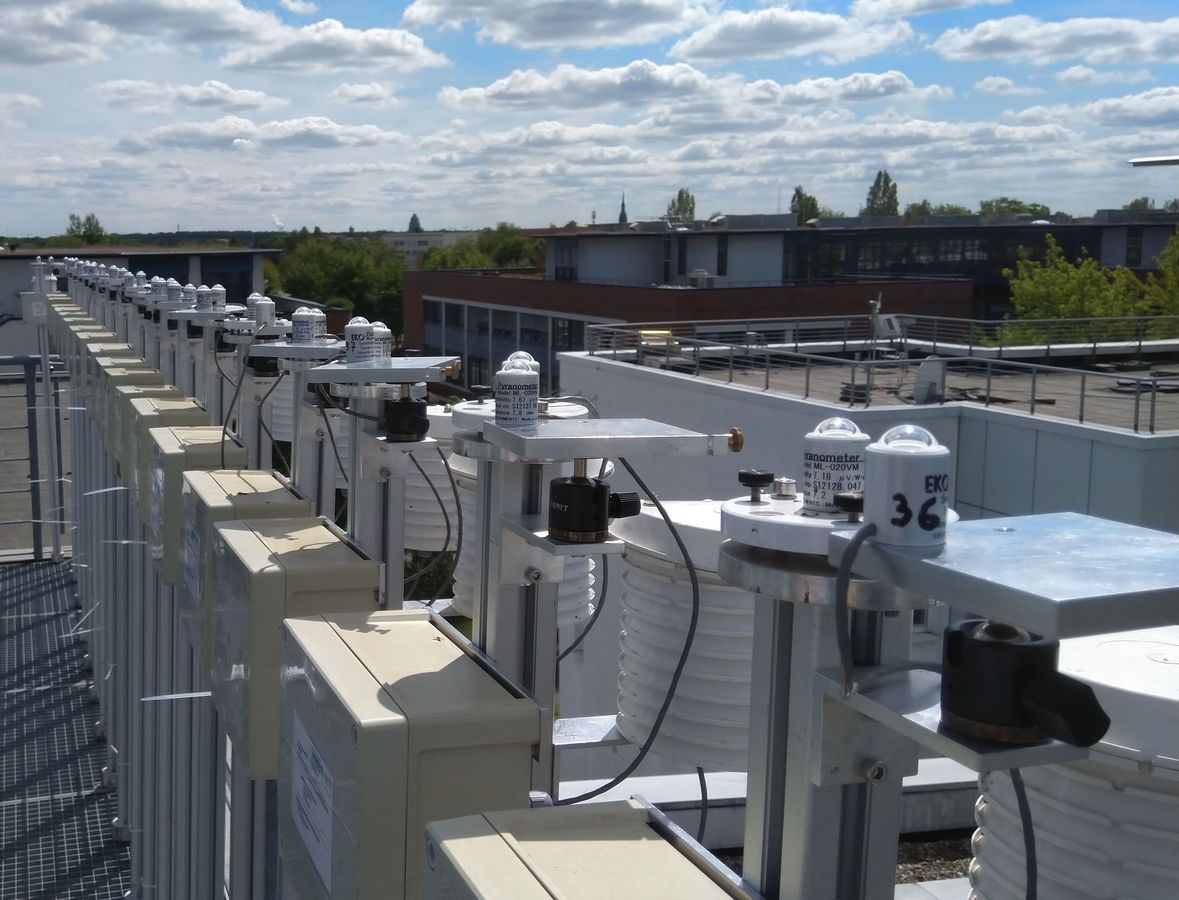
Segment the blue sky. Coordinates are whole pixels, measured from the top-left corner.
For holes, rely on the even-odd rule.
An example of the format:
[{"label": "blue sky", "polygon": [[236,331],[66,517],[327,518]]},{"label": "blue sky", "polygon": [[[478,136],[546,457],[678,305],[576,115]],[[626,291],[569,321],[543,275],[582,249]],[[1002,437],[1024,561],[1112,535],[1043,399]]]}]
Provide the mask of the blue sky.
[{"label": "blue sky", "polygon": [[1111,2],[1038,0],[865,0],[776,3],[714,0],[317,0],[0,0],[0,155],[0,234],[59,233],[71,212],[95,211],[109,230],[300,227],[403,229],[414,212],[427,228],[483,227],[505,219],[528,226],[615,219],[623,191],[631,218],[658,216],[680,185],[694,191],[699,214],[773,212],[800,183],[825,206],[855,214],[877,169],[887,168],[898,183],[902,205],[925,198],[968,205],[1005,193],[1081,216],[1147,194],[1160,202],[1179,195],[1179,168],[1131,169],[1129,157],[1179,153],[1179,10],[1172,0]]}]

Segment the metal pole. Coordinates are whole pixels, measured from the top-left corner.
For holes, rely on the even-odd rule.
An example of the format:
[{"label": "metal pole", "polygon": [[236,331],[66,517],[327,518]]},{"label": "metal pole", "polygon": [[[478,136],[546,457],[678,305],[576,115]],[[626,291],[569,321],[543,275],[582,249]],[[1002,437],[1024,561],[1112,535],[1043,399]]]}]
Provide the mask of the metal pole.
[{"label": "metal pole", "polygon": [[1084,422],[1084,415],[1086,392],[1086,373],[1082,372],[1081,377],[1078,420],[1082,425]]},{"label": "metal pole", "polygon": [[1133,428],[1136,433],[1139,431],[1139,421],[1141,390],[1141,381],[1136,379],[1135,386],[1133,418]]},{"label": "metal pole", "polygon": [[[58,418],[54,413],[55,399],[53,388],[53,371],[50,367],[50,333],[43,322],[37,328],[37,337],[41,344],[41,395],[45,403],[45,424],[48,429],[48,437],[50,444],[50,472],[61,472],[60,445],[58,441]],[[53,544],[53,563],[61,563],[61,532],[56,528],[50,528],[50,539]]]},{"label": "metal pole", "polygon": [[1150,399],[1149,422],[1149,428],[1151,434],[1155,433],[1156,423],[1156,405],[1158,389],[1158,382],[1156,380],[1152,382]]},{"label": "metal pole", "polygon": [[770,354],[767,349],[765,356],[765,378],[764,389],[768,391],[770,384]]},{"label": "metal pole", "polygon": [[[40,486],[39,455],[36,414],[36,397],[33,370],[34,362],[29,361],[24,364],[26,395],[26,407],[30,469],[30,493],[34,559],[38,561],[43,560],[43,544],[41,490]],[[54,528],[53,533],[57,539],[57,533]]]},{"label": "metal pole", "polygon": [[1030,401],[1030,406],[1029,411],[1033,416],[1035,412],[1036,394],[1036,380],[1038,369],[1033,367],[1032,371]]}]

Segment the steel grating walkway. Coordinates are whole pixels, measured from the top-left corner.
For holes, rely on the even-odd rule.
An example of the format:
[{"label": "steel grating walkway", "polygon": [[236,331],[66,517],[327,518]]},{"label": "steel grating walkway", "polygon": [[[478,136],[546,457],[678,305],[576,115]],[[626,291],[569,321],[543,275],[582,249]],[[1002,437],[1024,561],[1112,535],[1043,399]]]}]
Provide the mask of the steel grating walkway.
[{"label": "steel grating walkway", "polygon": [[101,770],[106,760],[107,744],[92,737],[98,706],[88,698],[90,673],[80,614],[72,609],[73,579],[65,566],[49,562],[0,564],[0,899],[5,900],[111,900],[122,897],[129,884],[130,850],[112,841],[110,823],[115,814],[114,794],[101,789]]}]

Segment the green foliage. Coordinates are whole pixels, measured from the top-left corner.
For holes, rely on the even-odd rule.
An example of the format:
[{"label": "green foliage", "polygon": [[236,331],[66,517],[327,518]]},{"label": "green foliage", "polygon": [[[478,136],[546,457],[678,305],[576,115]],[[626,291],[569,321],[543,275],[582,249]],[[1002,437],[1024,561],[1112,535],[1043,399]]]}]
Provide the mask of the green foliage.
[{"label": "green foliage", "polygon": [[1043,261],[1033,259],[1026,248],[1021,247],[1015,269],[1004,269],[1004,275],[1010,279],[1013,307],[1017,318],[1029,319],[1112,317],[1142,315],[1147,313],[1144,283],[1125,267],[1106,268],[1085,252],[1076,262],[1068,260],[1052,235],[1048,233]]},{"label": "green foliage", "polygon": [[73,213],[69,214],[69,219],[66,234],[70,239],[80,240],[89,246],[102,242],[106,234],[97,217],[92,211],[83,218]]},{"label": "green foliage", "polygon": [[985,216],[1005,214],[1030,214],[1033,218],[1046,219],[1051,215],[1049,208],[1043,204],[1031,203],[1005,196],[1001,196],[986,200],[980,201],[979,214]]},{"label": "green foliage", "polygon": [[830,219],[845,218],[846,214],[844,211],[824,206],[819,207],[818,217],[821,219]]},{"label": "green foliage", "polygon": [[408,227],[407,229],[408,233],[421,233],[424,231],[417,213],[413,213],[410,218]]},{"label": "green foliage", "polygon": [[1164,203],[1162,209],[1166,212],[1179,213],[1179,198],[1172,198]]},{"label": "green foliage", "polygon": [[924,217],[933,215],[933,207],[928,199],[922,199],[921,201],[909,204],[904,208],[903,216],[905,220],[910,221]]},{"label": "green foliage", "polygon": [[1123,205],[1122,209],[1126,211],[1134,211],[1139,212],[1150,211],[1156,209],[1155,203],[1153,199],[1147,196],[1140,196]]},{"label": "green foliage", "polygon": [[544,245],[542,241],[530,238],[512,223],[500,222],[495,229],[485,229],[478,235],[477,242],[479,250],[491,257],[494,266],[503,268],[510,267],[534,267],[542,264],[542,257]]},{"label": "green foliage", "polygon": [[576,220],[571,219],[565,224],[564,228],[575,228],[579,226]]},{"label": "green foliage", "polygon": [[668,203],[666,215],[669,220],[687,222],[691,222],[695,220],[696,201],[694,195],[685,187],[681,187],[673,199]]},{"label": "green foliage", "polygon": [[933,204],[926,198],[918,202],[908,204],[905,208],[903,215],[905,219],[911,221],[922,217],[935,216],[969,216],[974,214],[972,210],[960,204],[948,203]]},{"label": "green foliage", "polygon": [[801,184],[794,187],[790,203],[790,211],[796,215],[798,223],[803,224],[809,221],[820,217],[820,206],[815,196],[807,193]]},{"label": "green foliage", "polygon": [[282,282],[281,274],[278,266],[273,259],[265,258],[263,262],[263,271],[264,275],[265,289],[268,294],[280,294],[285,293]]},{"label": "green foliage", "polygon": [[464,235],[453,244],[431,248],[419,259],[423,269],[472,269],[491,268],[495,266],[495,260],[481,250],[474,239]]},{"label": "green foliage", "polygon": [[383,320],[395,333],[401,328],[401,292],[404,267],[402,256],[378,238],[333,238],[300,234],[291,249],[284,253],[280,266],[280,279],[287,292],[296,297],[329,304],[342,300],[352,304],[358,313],[373,319]]},{"label": "green foliage", "polygon": [[898,215],[899,207],[898,200],[897,185],[891,178],[887,170],[879,170],[867,193],[865,205],[860,214],[864,216],[893,216]]}]

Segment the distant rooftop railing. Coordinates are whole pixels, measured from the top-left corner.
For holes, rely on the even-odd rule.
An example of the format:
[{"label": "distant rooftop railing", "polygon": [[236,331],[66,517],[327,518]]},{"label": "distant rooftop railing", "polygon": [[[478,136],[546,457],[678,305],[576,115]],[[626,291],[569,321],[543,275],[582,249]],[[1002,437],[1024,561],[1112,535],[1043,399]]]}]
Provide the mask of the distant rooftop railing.
[{"label": "distant rooftop railing", "polygon": [[[777,393],[859,407],[963,401],[1145,433],[1179,431],[1179,369],[1152,368],[1143,359],[1160,354],[1179,355],[1179,317],[1106,319],[991,321],[884,315],[780,319],[590,325],[587,336],[588,353]],[[1042,364],[1053,358],[1088,359],[1093,368],[1084,369]]]}]

